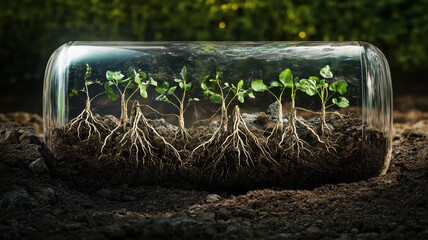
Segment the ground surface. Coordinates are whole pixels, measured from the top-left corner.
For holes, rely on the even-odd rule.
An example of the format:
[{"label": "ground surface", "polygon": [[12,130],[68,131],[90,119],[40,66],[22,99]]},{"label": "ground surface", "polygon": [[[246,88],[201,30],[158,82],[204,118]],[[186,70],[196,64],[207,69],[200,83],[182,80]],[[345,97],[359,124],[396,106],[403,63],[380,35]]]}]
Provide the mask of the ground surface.
[{"label": "ground surface", "polygon": [[326,185],[310,190],[261,189],[242,193],[232,192],[208,192],[200,189],[151,186],[130,187],[123,185],[100,189],[78,189],[68,182],[50,177],[49,170],[43,162],[50,163],[33,131],[13,125],[2,124],[0,130],[0,239],[185,239],[428,239],[428,113],[415,110],[408,112],[395,114],[397,121],[394,125],[394,135],[391,165],[386,175],[348,184]]}]

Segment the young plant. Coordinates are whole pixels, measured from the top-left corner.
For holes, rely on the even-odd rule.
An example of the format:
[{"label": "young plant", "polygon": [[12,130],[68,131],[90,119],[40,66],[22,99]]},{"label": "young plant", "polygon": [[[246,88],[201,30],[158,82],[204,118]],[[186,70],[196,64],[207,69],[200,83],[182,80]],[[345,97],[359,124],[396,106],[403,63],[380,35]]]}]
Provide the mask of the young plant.
[{"label": "young plant", "polygon": [[222,84],[221,80],[219,78],[221,72],[216,72],[215,79],[211,79],[207,82],[209,75],[205,76],[201,83],[201,87],[205,95],[209,96],[212,103],[221,104],[221,121],[220,125],[223,132],[227,132],[228,122],[228,109],[230,105],[234,99],[238,99],[239,102],[244,103],[244,98],[246,97],[255,98],[252,88],[244,89],[243,86],[244,83],[243,80],[239,81],[237,85],[226,83],[228,82]]},{"label": "young plant", "polygon": [[219,78],[221,72],[216,72],[215,79],[208,80],[209,75],[205,76],[201,83],[201,87],[205,95],[209,96],[211,102],[218,104],[221,104],[221,119],[220,126],[212,135],[209,139],[198,146],[192,151],[192,154],[200,148],[206,149],[204,148],[215,140],[219,140],[222,135],[228,132],[228,110],[230,106],[234,99],[238,99],[239,102],[244,103],[245,96],[246,97],[254,98],[253,90],[251,88],[245,89],[243,87],[243,80],[239,81],[237,85],[226,83],[228,82],[222,84],[222,82]]},{"label": "young plant", "polygon": [[[251,85],[254,91],[257,92],[263,92],[268,91],[271,95],[275,97],[276,101],[277,109],[277,119],[276,124],[271,133],[268,139],[275,133],[280,132],[278,133],[282,134],[284,130],[283,118],[283,114],[282,97],[284,92],[286,88],[291,88],[292,86],[292,82],[287,81],[287,80],[289,69],[288,69],[284,71],[279,75],[279,81],[275,81],[271,82],[269,86],[265,84],[264,84],[263,80],[257,80],[252,82]],[[278,96],[270,90],[273,88],[280,88],[280,92]]]},{"label": "young plant", "polygon": [[[302,79],[303,82],[302,87],[302,91],[304,90],[308,95],[312,96],[316,94],[320,97],[321,101],[321,113],[320,111],[321,129],[322,135],[329,134],[331,133],[331,129],[326,122],[326,109],[335,105],[341,108],[349,107],[349,100],[342,96],[337,96],[337,94],[345,94],[347,91],[347,83],[344,81],[336,81],[331,83],[327,83],[325,79],[329,79],[333,78],[333,74],[328,64],[320,70],[321,76],[325,78],[320,80],[318,77],[312,76],[307,79]],[[331,104],[327,105],[330,101],[331,99]],[[336,94],[337,97],[332,98]]]},{"label": "young plant", "polygon": [[76,96],[80,92],[84,92],[86,96],[86,102],[84,110],[75,118],[71,121],[69,127],[69,132],[77,123],[77,129],[78,137],[81,141],[80,132],[81,127],[85,125],[88,129],[88,136],[86,140],[89,140],[92,135],[92,133],[96,133],[101,140],[101,135],[99,131],[97,126],[104,128],[106,131],[109,128],[100,121],[95,118],[91,110],[91,102],[97,97],[104,93],[102,92],[91,98],[90,98],[88,85],[97,84],[102,84],[98,81],[89,79],[91,75],[91,67],[86,63],[87,69],[84,77],[84,81],[85,87],[79,90],[71,89],[70,97]]},{"label": "young plant", "polygon": [[[188,140],[188,135],[187,131],[185,127],[184,114],[188,107],[192,101],[199,101],[199,98],[189,98],[188,97],[186,101],[187,92],[192,89],[192,84],[187,82],[186,76],[187,72],[187,69],[184,65],[180,74],[182,78],[175,78],[174,80],[179,86],[183,92],[181,98],[180,98],[174,93],[177,88],[177,86],[170,87],[169,83],[165,80],[162,85],[155,88],[156,92],[160,94],[156,99],[158,101],[166,102],[177,108],[179,114],[171,114],[176,117],[177,117],[179,125],[179,129],[178,133],[185,139]],[[171,95],[179,103],[175,103],[170,100]]]},{"label": "young plant", "polygon": [[[179,154],[175,147],[170,144],[166,139],[159,134],[156,130],[148,121],[144,116],[141,110],[140,105],[138,100],[135,100],[133,104],[130,116],[130,129],[124,134],[122,138],[118,143],[121,150],[128,142],[130,143],[129,152],[131,153],[133,148],[135,148],[135,157],[138,166],[139,160],[139,151],[140,147],[143,152],[142,160],[144,165],[147,154],[148,155],[153,155],[152,149],[156,147],[152,146],[153,138],[157,138],[161,140],[164,146],[167,151],[171,150],[178,160],[183,164],[183,163]],[[147,97],[147,92],[140,95]],[[152,157],[152,161],[154,162]]]},{"label": "young plant", "polygon": [[[141,71],[138,74],[133,67],[129,67],[127,71],[127,77],[125,80],[123,74],[119,71],[115,72],[109,71],[106,72],[106,76],[107,80],[104,84],[105,91],[109,99],[113,101],[117,100],[118,98],[115,92],[113,91],[112,86],[115,86],[117,90],[120,94],[121,100],[121,114],[119,124],[109,134],[105,139],[103,145],[101,149],[101,153],[103,153],[103,150],[106,145],[109,138],[121,127],[123,127],[123,131],[125,134],[121,141],[123,143],[126,136],[130,133],[132,142],[131,147],[136,145],[137,140],[142,144],[143,144],[144,137],[140,135],[141,131],[138,131],[138,122],[136,127],[135,124],[135,116],[131,113],[131,122],[129,122],[127,111],[127,106],[129,101],[134,94],[139,90],[140,95],[144,98],[147,98],[147,89],[150,85],[157,86],[157,82],[150,77],[147,81],[141,81],[147,78],[147,74]],[[135,84],[137,86],[133,92],[126,99],[126,90],[134,88]],[[141,145],[144,152],[145,153],[146,146],[150,151],[151,145],[145,145]],[[128,130],[128,125],[130,125],[133,127]],[[134,105],[132,111],[136,111]],[[137,152],[137,160],[138,158],[138,150]]]},{"label": "young plant", "polygon": [[[295,100],[298,89],[302,90],[302,86],[303,82],[300,82],[298,77],[294,78],[294,80],[290,69],[287,69],[280,73],[280,79],[283,79],[283,85],[287,88],[291,88],[291,104],[290,115],[287,126],[282,135],[281,140],[279,144],[280,146],[287,138],[288,148],[284,151],[287,151],[296,147],[297,157],[299,157],[301,149],[305,150],[312,154],[312,150],[311,152],[306,146],[310,145],[305,141],[299,137],[296,126],[296,121],[308,128],[312,133],[316,134],[315,131],[302,121],[296,118],[296,111]],[[322,142],[317,135],[318,140]]]},{"label": "young plant", "polygon": [[[142,97],[147,97],[147,89],[149,85],[157,86],[157,82],[150,78],[147,82],[143,82],[140,80],[144,80],[148,77],[144,72],[140,71],[138,74],[133,67],[129,67],[127,71],[127,78],[124,79],[125,75],[123,75],[120,70],[115,72],[111,71],[106,71],[106,78],[107,80],[104,84],[105,91],[108,97],[112,101],[117,101],[118,97],[112,88],[114,86],[120,94],[121,102],[121,113],[119,127],[122,126],[125,132],[128,124],[128,119],[127,110],[128,102],[138,89]],[[134,83],[136,83],[138,87],[134,91],[127,99],[126,97],[126,91],[135,87]]]}]

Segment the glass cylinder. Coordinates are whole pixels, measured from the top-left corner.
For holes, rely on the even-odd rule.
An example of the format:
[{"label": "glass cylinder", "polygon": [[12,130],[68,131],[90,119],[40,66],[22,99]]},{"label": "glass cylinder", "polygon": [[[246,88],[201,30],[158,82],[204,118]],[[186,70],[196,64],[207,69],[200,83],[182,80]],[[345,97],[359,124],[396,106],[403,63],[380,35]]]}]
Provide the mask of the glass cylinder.
[{"label": "glass cylinder", "polygon": [[45,141],[55,156],[55,166],[59,175],[66,177],[76,174],[97,183],[105,181],[135,183],[187,182],[217,186],[254,188],[267,186],[310,187],[330,182],[345,182],[363,179],[385,173],[389,165],[391,154],[392,120],[392,86],[389,66],[382,52],[372,45],[362,42],[70,42],[55,50],[47,65],[44,86],[43,112]]}]

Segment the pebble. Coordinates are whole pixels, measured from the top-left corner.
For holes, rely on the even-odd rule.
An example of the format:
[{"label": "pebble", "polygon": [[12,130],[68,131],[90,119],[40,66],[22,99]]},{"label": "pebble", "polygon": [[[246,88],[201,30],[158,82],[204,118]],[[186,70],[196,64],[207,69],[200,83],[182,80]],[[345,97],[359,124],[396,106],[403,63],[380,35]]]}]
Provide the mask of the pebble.
[{"label": "pebble", "polygon": [[34,208],[38,206],[38,203],[34,198],[30,197],[26,190],[21,189],[16,191],[7,192],[1,202],[1,206],[5,208],[11,207],[12,208],[23,208],[30,209]]},{"label": "pebble", "polygon": [[41,176],[46,174],[50,171],[49,170],[43,158],[37,158],[35,161],[31,162],[28,166],[28,168],[31,172],[37,176]]},{"label": "pebble", "polygon": [[105,188],[98,190],[96,193],[99,198],[106,199],[111,199],[112,195],[112,191],[110,189]]},{"label": "pebble", "polygon": [[315,226],[312,226],[310,227],[306,230],[307,234],[307,236],[306,234],[307,239],[319,239],[321,236],[321,232],[319,228]]},{"label": "pebble", "polygon": [[219,195],[215,194],[209,194],[206,199],[206,202],[209,203],[213,203],[218,202],[222,199]]},{"label": "pebble", "polygon": [[131,201],[135,201],[136,199],[136,197],[130,195],[124,194],[123,196],[122,194],[121,200],[123,201],[127,201],[127,202]]},{"label": "pebble", "polygon": [[111,239],[122,239],[126,237],[127,235],[126,231],[123,229],[121,225],[117,224],[113,224],[106,227],[101,231],[104,235]]},{"label": "pebble", "polygon": [[41,192],[43,199],[53,205],[54,203],[55,205],[58,201],[58,196],[56,192],[52,188],[48,187],[41,190]]}]

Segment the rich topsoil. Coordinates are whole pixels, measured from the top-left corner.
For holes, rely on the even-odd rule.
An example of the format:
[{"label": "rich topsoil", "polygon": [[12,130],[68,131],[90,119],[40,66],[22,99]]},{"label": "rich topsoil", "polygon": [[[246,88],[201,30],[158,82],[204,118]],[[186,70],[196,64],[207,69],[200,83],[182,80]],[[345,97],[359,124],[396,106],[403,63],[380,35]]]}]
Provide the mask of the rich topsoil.
[{"label": "rich topsoil", "polygon": [[[98,187],[87,184],[75,184],[79,181],[53,177],[50,158],[33,128],[0,123],[0,239],[428,239],[428,115],[423,112],[396,113],[399,122],[394,124],[393,150],[391,164],[385,175],[351,183],[326,184],[312,189],[300,190],[289,190],[277,187],[247,191],[214,191],[186,184],[171,186],[151,184],[145,185],[121,184]],[[73,154],[68,159],[73,160]]]},{"label": "rich topsoil", "polygon": [[[196,148],[208,139],[219,128],[213,124],[206,126],[188,129],[189,135],[187,139],[175,136],[176,127],[161,119],[149,120],[148,124],[152,125],[157,132],[176,148],[181,160],[174,153],[161,139],[148,131],[146,137],[152,146],[151,153],[146,149],[146,155],[140,147],[140,142],[136,141],[139,151],[137,156],[136,147],[132,145],[131,134],[125,135],[121,127],[107,140],[102,155],[101,150],[103,143],[109,132],[99,127],[101,134],[92,133],[88,141],[88,129],[83,121],[79,131],[80,140],[77,132],[78,124],[55,129],[50,143],[55,156],[52,162],[55,175],[72,181],[81,187],[100,187],[127,183],[132,186],[144,184],[159,184],[165,186],[181,186],[185,184],[212,190],[242,191],[270,187],[285,187],[290,189],[303,188],[312,188],[328,183],[351,182],[379,175],[384,169],[389,144],[383,133],[363,124],[360,119],[347,116],[333,115],[326,120],[331,129],[331,134],[322,137],[319,118],[299,119],[303,124],[296,122],[299,136],[305,142],[303,146],[288,149],[290,139],[286,139],[280,146],[281,134],[276,134],[266,141],[276,123],[263,113],[243,114],[243,118],[251,133],[245,132],[246,128],[241,123],[239,136],[244,143],[248,140],[248,147],[240,148],[240,156],[236,150],[240,140],[226,142],[227,137],[232,140],[231,133],[220,135],[219,139],[203,147]],[[112,116],[97,116],[98,121],[113,129],[119,121]],[[142,134],[150,129],[142,123],[138,124]],[[308,128],[308,127],[319,133],[321,143]],[[233,130],[233,119],[229,119],[229,131]],[[219,158],[224,147],[224,156]],[[248,151],[248,158],[243,151]],[[148,145],[142,137],[143,144]],[[267,152],[264,156],[262,148]],[[251,138],[252,133],[256,139]]]}]

